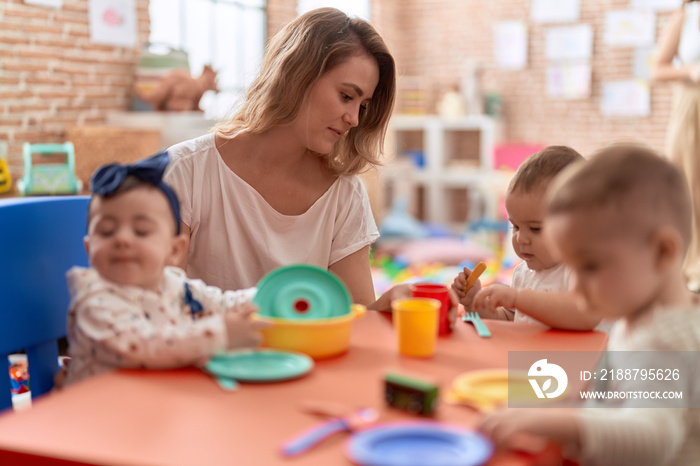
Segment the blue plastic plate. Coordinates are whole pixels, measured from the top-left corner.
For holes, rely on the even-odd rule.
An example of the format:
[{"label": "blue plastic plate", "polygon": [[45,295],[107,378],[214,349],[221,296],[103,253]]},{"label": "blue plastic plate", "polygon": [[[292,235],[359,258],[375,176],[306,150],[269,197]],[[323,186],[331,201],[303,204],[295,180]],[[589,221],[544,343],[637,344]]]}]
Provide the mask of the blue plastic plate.
[{"label": "blue plastic plate", "polygon": [[305,264],[299,264],[279,268],[265,275],[258,284],[258,289],[253,302],[259,306],[259,315],[268,317],[292,320],[312,320],[330,318],[345,315],[351,312],[351,301],[349,293],[343,283],[333,274],[316,266]]},{"label": "blue plastic plate", "polygon": [[359,465],[366,466],[473,466],[485,464],[493,454],[493,445],[487,438],[477,432],[437,423],[425,422],[403,423],[381,425],[361,431],[353,435],[348,442],[346,451],[350,460]]},{"label": "blue plastic plate", "polygon": [[206,371],[212,374],[241,381],[256,382],[267,382],[288,380],[300,377],[312,370],[314,366],[313,360],[307,355],[293,352],[269,349],[258,349],[254,350],[241,350],[222,353],[212,357],[205,367]]}]

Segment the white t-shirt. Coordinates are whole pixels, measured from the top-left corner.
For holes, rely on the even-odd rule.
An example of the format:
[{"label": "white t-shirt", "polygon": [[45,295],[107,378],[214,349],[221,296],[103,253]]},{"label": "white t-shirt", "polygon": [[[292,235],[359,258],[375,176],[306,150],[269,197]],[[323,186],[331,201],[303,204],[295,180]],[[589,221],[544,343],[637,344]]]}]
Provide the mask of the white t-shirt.
[{"label": "white t-shirt", "polygon": [[[635,400],[605,402],[604,408],[588,408],[581,411],[581,425],[582,465],[621,465],[650,466],[654,465],[693,466],[700,464],[700,410],[697,406],[700,398],[700,390],[697,385],[699,368],[683,366],[678,385],[674,385],[674,391],[681,391],[687,408],[660,407],[648,408],[634,407]],[[656,354],[666,351],[686,351],[697,353],[700,349],[700,307],[688,309],[657,309],[645,318],[645,323],[631,330],[624,321],[616,322],[610,332],[608,349],[612,351],[650,351]],[[647,387],[652,391],[663,390],[664,385],[657,381],[646,381],[646,387],[639,381],[629,382],[622,380],[614,387],[614,391],[636,390]],[[674,358],[669,355],[666,359],[666,369],[674,368]],[[611,367],[610,369],[635,369],[628,367]],[[687,373],[687,368],[696,372]]]},{"label": "white t-shirt", "polygon": [[[512,288],[527,289],[550,292],[559,292],[569,290],[568,286],[570,274],[570,269],[562,264],[547,269],[535,271],[528,268],[526,262],[522,262],[514,269],[512,281]],[[540,321],[515,309],[514,321],[518,322],[541,323]]]},{"label": "white t-shirt", "polygon": [[687,64],[700,63],[700,3],[696,2],[692,2],[684,5],[684,21],[680,37],[677,54],[682,64]]},{"label": "white t-shirt", "polygon": [[281,266],[297,263],[313,264],[326,269],[331,265],[375,241],[379,236],[364,185],[358,176],[341,176],[332,185],[307,211],[300,215],[283,215],[270,206],[260,194],[231,170],[223,161],[215,145],[215,137],[213,133],[171,146],[168,150],[172,160],[165,177],[166,182],[174,188],[180,199],[182,221],[190,227],[191,233],[187,272],[190,277],[202,279],[205,283],[225,289],[239,289],[255,286],[265,274]]}]

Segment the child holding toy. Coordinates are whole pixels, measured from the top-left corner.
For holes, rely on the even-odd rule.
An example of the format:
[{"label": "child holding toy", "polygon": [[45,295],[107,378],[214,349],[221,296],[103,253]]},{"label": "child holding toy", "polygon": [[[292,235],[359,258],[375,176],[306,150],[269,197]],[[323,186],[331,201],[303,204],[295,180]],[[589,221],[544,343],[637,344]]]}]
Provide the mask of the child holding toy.
[{"label": "child holding toy", "polygon": [[452,286],[466,310],[477,310],[481,317],[530,322],[540,322],[555,328],[575,330],[591,330],[598,324],[599,320],[581,311],[577,305],[569,288],[569,269],[554,257],[542,235],[546,190],[555,176],[570,164],[585,160],[578,152],[567,146],[549,146],[528,157],[520,166],[510,182],[506,195],[505,202],[508,218],[513,228],[512,241],[515,252],[524,261],[514,269],[512,285],[495,284],[482,289],[478,279],[468,292],[464,292],[467,280],[471,271],[466,268],[455,279]]},{"label": "child holding toy", "polygon": [[101,168],[92,176],[91,187],[93,194],[88,211],[88,232],[84,241],[91,268],[74,267],[66,273],[71,300],[68,318],[69,354],[72,358],[67,370],[66,383],[73,383],[103,372],[119,368],[170,368],[204,363],[217,351],[235,347],[256,345],[259,341],[257,330],[265,325],[249,318],[258,309],[251,301],[255,290],[225,291],[207,286],[199,280],[188,279],[182,270],[174,266],[186,251],[187,239],[180,231],[180,213],[178,199],[171,187],[161,180],[169,159],[166,152],[131,165],[110,164]]},{"label": "child holding toy", "polygon": [[[633,145],[617,145],[603,150],[584,164],[577,164],[556,180],[550,193],[546,217],[547,227],[546,234],[564,263],[572,269],[576,292],[588,311],[597,317],[617,319],[610,332],[608,350],[631,352],[698,351],[700,347],[700,305],[686,287],[683,272],[684,257],[691,239],[691,199],[683,175],[669,163],[648,149]],[[608,408],[507,410],[488,416],[481,421],[480,429],[501,445],[507,444],[518,433],[531,433],[561,442],[567,456],[582,464],[605,465],[697,465],[700,454],[700,410],[696,409],[699,395],[696,386],[697,374],[682,372],[675,390],[682,391],[684,407],[640,408],[634,399],[605,401]],[[638,379],[618,379],[619,391],[639,389]],[[646,382],[645,387],[658,391],[657,381]]]}]

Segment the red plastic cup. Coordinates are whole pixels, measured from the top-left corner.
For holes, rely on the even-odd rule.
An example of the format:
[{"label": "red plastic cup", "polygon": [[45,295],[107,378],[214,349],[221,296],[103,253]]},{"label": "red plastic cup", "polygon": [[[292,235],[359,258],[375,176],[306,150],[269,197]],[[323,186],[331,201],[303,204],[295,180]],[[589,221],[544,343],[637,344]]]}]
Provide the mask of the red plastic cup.
[{"label": "red plastic cup", "polygon": [[413,297],[417,297],[432,298],[437,300],[441,303],[439,319],[439,326],[438,331],[439,335],[445,335],[453,331],[449,317],[449,312],[451,307],[451,303],[447,287],[443,285],[431,283],[416,283],[409,286]]}]

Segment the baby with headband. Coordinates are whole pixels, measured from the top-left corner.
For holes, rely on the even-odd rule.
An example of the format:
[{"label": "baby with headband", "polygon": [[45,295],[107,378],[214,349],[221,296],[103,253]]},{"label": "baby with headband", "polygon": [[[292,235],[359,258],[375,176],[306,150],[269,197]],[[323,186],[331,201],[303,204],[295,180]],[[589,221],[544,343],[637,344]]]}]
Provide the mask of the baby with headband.
[{"label": "baby with headband", "polygon": [[171,187],[161,180],[169,161],[167,151],[131,165],[112,164],[99,168],[91,179],[92,198],[88,210],[88,231],[84,241],[91,268],[73,267],[66,274],[71,299],[68,319],[69,363],[65,383],[70,384],[109,370],[120,368],[145,368],[160,369],[204,364],[215,352],[235,347],[256,345],[261,340],[258,332],[265,324],[249,319],[257,308],[251,301],[256,289],[225,291],[205,285],[202,281],[187,278],[185,272],[175,266],[187,251],[187,237],[180,232],[180,211],[178,199]]}]

